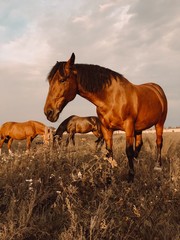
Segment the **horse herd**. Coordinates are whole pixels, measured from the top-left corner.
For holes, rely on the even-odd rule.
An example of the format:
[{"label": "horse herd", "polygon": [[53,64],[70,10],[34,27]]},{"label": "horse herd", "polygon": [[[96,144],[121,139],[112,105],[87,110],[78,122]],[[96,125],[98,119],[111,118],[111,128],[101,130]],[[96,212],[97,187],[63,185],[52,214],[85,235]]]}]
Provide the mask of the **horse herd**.
[{"label": "horse herd", "polygon": [[26,140],[26,148],[29,153],[31,143],[37,135],[41,135],[44,143],[48,145],[51,140],[55,141],[58,139],[59,144],[61,142],[63,133],[67,131],[68,135],[66,142],[66,146],[68,145],[70,140],[72,140],[72,142],[75,146],[75,141],[74,139],[75,133],[85,133],[92,132],[97,138],[96,142],[98,147],[98,143],[103,143],[103,136],[101,131],[100,122],[98,118],[94,116],[85,117],[81,117],[73,115],[63,121],[59,126],[54,134],[52,132],[52,128],[47,126],[40,122],[31,120],[24,122],[7,122],[3,124],[0,128],[0,138],[1,136],[0,145],[0,155],[3,143],[7,143],[9,153],[12,154],[11,149],[11,145],[14,140]]},{"label": "horse herd", "polygon": [[[92,131],[97,138],[97,144],[103,140],[106,142],[107,158],[113,158],[113,143],[112,138],[114,130],[121,130],[125,132],[126,140],[126,154],[128,159],[129,165],[128,181],[132,182],[135,174],[134,165],[134,160],[138,155],[143,144],[142,135],[142,131],[155,125],[156,133],[157,155],[156,167],[161,167],[161,151],[163,143],[163,129],[167,114],[167,99],[163,90],[160,86],[154,83],[148,83],[136,85],[127,80],[124,76],[107,68],[96,65],[82,64],[75,64],[75,55],[73,52],[68,61],[58,62],[53,66],[48,75],[49,89],[44,108],[44,113],[49,121],[53,122],[57,121],[61,112],[68,103],[74,99],[77,94],[86,99],[96,106],[97,117],[87,117],[83,118],[76,116],[71,116],[61,123],[56,131],[55,135],[62,136],[63,131],[69,131],[69,136],[67,140],[67,145],[71,139],[74,144],[74,134],[86,127],[91,130],[85,130],[84,132]],[[47,141],[49,132],[48,128],[41,123],[30,121],[24,123],[6,123],[1,126],[1,131],[0,150],[4,142],[8,142],[9,150],[15,135],[19,135],[17,139],[27,138],[27,148],[29,149],[31,142],[37,134],[43,135],[44,141]],[[74,125],[77,120],[81,120]],[[71,132],[69,129],[73,129]]]}]

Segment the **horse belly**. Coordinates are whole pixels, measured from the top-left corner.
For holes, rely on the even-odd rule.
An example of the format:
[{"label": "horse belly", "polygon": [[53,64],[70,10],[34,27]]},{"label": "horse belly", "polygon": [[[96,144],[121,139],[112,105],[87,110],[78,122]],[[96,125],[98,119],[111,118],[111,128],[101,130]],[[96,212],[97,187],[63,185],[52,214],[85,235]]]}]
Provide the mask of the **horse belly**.
[{"label": "horse belly", "polygon": [[23,129],[18,128],[14,128],[10,131],[9,136],[12,137],[12,138],[17,140],[21,140],[25,139],[25,134]]},{"label": "horse belly", "polygon": [[90,132],[93,128],[92,124],[88,122],[82,122],[82,124],[77,124],[76,127],[76,132],[79,133],[86,133]]},{"label": "horse belly", "polygon": [[11,131],[10,136],[15,139],[18,140],[23,140],[30,136],[33,136],[34,135],[34,131],[33,131],[32,127],[20,125],[16,126],[14,126]]}]

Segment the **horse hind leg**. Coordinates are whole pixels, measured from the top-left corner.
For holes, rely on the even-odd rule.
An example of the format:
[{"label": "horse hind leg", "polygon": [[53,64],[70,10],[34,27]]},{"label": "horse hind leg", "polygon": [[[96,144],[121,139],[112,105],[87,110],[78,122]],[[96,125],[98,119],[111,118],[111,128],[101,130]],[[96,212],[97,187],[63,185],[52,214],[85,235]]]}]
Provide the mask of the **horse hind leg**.
[{"label": "horse hind leg", "polygon": [[162,138],[163,132],[163,125],[161,124],[157,124],[155,125],[156,133],[156,139],[157,151],[157,155],[155,168],[156,170],[160,170],[161,168],[162,163],[161,160],[161,152],[163,144],[163,136]]},{"label": "horse hind leg", "polygon": [[134,158],[137,158],[141,149],[143,145],[142,136],[142,132],[138,133],[135,133],[135,147]]},{"label": "horse hind leg", "polygon": [[3,144],[4,143],[6,138],[1,138],[0,143],[0,156],[2,152],[2,148]]},{"label": "horse hind leg", "polygon": [[10,138],[8,142],[8,151],[11,156],[12,154],[11,147],[13,140],[13,138]]},{"label": "horse hind leg", "polygon": [[70,133],[69,134],[66,140],[66,148],[69,144],[71,140],[74,146],[75,145],[74,134]]}]

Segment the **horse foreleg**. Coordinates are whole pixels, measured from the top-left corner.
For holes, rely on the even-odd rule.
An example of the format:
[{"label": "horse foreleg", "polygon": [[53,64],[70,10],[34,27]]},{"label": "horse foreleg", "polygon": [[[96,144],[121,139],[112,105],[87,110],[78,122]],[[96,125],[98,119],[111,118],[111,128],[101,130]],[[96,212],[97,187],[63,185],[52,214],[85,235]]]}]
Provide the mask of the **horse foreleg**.
[{"label": "horse foreleg", "polygon": [[102,124],[101,127],[101,129],[103,134],[106,145],[106,148],[108,152],[106,155],[106,157],[110,158],[111,157],[113,158],[112,143],[112,139],[113,131],[110,129],[105,128]]},{"label": "horse foreleg", "polygon": [[70,138],[69,133],[66,140],[66,148],[69,144],[69,140]]},{"label": "horse foreleg", "polygon": [[137,134],[135,132],[135,148],[134,157],[137,158],[141,149],[142,145],[143,145],[142,136],[142,132]]}]

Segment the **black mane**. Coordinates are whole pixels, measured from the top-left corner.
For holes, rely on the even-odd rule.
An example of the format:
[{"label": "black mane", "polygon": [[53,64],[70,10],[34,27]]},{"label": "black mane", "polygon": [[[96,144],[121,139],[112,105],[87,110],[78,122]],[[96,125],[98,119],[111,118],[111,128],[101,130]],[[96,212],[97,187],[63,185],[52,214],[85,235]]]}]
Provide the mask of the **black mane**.
[{"label": "black mane", "polygon": [[117,80],[119,80],[123,77],[122,75],[111,70],[107,68],[102,67],[97,65],[77,64],[75,64],[78,74],[77,76],[78,80],[84,89],[90,92],[97,92],[107,85],[109,86],[111,84],[112,78],[112,77]]},{"label": "black mane", "polygon": [[[104,87],[111,84],[112,78],[116,79],[116,81],[121,80],[123,77],[124,76],[107,68],[96,65],[80,64],[75,64],[75,68],[77,69],[77,79],[80,83],[84,89],[90,92],[95,92],[99,91]],[[48,76],[48,77],[49,82],[53,77],[57,70],[59,70],[60,73],[63,77],[64,75],[64,71],[65,63],[67,62],[57,62],[51,70]]]},{"label": "black mane", "polygon": [[55,74],[58,69],[60,73],[63,77],[64,73],[64,67],[66,62],[58,62],[57,60],[57,62],[52,68],[48,75],[47,79],[50,81],[51,81],[51,80]]}]

